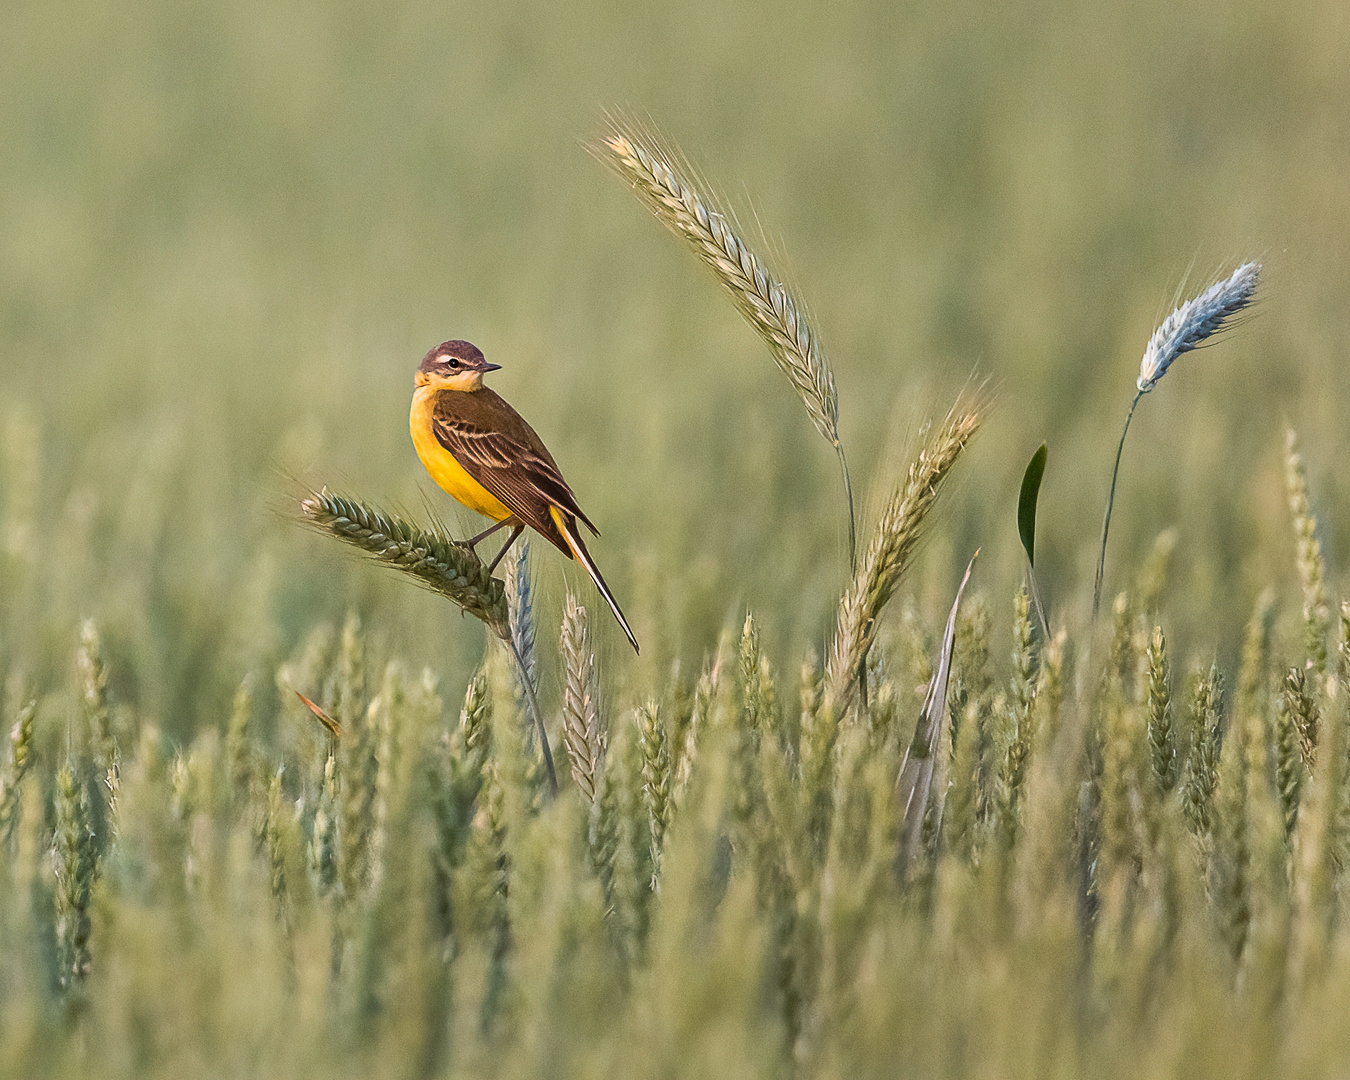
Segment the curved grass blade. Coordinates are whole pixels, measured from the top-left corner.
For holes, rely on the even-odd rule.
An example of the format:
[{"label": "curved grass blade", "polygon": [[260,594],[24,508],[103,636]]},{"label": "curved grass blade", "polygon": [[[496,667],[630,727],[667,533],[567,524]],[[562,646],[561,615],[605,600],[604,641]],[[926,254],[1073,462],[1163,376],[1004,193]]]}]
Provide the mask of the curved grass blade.
[{"label": "curved grass blade", "polygon": [[1047,444],[1043,442],[1028,463],[1022,480],[1019,497],[1017,516],[1019,534],[1029,565],[1034,566],[1036,515],[1039,490],[1045,469],[1048,453]]},{"label": "curved grass blade", "polygon": [[341,739],[343,732],[339,723],[320,706],[311,699],[299,691],[295,691],[296,695],[306,707],[319,721],[326,730],[332,739],[337,740]]},{"label": "curved grass blade", "polygon": [[1026,467],[1020,489],[1017,515],[1019,536],[1026,555],[1031,594],[1045,639],[1049,641],[1049,630],[1034,572],[1034,561],[1036,518],[1039,491],[1046,466],[1048,454],[1047,444],[1043,442],[1034,454]]},{"label": "curved grass blade", "polygon": [[936,761],[935,751],[941,747],[947,715],[947,690],[955,640],[955,625],[961,599],[979,554],[978,549],[968,564],[958,589],[946,623],[939,660],[930,680],[917,724],[897,778],[897,791],[903,815],[900,855],[902,862],[919,850],[921,831],[929,800]]}]

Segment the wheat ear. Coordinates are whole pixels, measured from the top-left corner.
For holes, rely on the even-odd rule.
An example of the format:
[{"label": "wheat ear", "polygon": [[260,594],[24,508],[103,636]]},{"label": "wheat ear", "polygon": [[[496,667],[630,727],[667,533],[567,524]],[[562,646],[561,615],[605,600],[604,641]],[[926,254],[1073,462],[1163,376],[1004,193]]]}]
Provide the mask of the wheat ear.
[{"label": "wheat ear", "polygon": [[450,538],[439,529],[426,530],[395,515],[323,490],[302,501],[301,508],[307,520],[317,528],[358,547],[382,563],[408,573],[425,586],[449,599],[465,611],[483,621],[510,649],[518,667],[522,689],[539,734],[551,791],[556,793],[556,775],[539,705],[531,680],[532,665],[512,633],[512,626],[504,584],[490,575],[471,548]]},{"label": "wheat ear", "polygon": [[1320,676],[1325,674],[1328,661],[1327,637],[1331,616],[1326,596],[1324,563],[1320,543],[1317,537],[1317,521],[1311,510],[1307,476],[1302,457],[1298,450],[1296,433],[1287,428],[1285,464],[1286,492],[1295,530],[1297,567],[1303,594],[1303,614],[1308,662]]},{"label": "wheat ear", "polygon": [[588,803],[594,803],[597,797],[597,778],[603,771],[605,737],[601,728],[597,705],[597,691],[594,655],[590,647],[586,610],[569,590],[566,597],[561,632],[561,649],[564,671],[562,739],[568,755],[574,780]]},{"label": "wheat ear", "polygon": [[1195,349],[1223,329],[1230,318],[1249,305],[1254,297],[1261,268],[1259,264],[1252,262],[1241,265],[1229,278],[1212,285],[1199,295],[1179,306],[1157,327],[1144,352],[1133,398],[1117,448],[1105,515],[1094,586],[1093,617],[1099,612],[1103,586],[1105,554],[1123,446],[1136,408],[1143,396],[1151,391],[1179,356]]},{"label": "wheat ear", "polygon": [[908,567],[942,483],[980,425],[981,417],[977,409],[953,409],[935,432],[930,435],[915,461],[910,465],[905,483],[893,493],[882,511],[873,540],[864,555],[854,582],[841,601],[837,628],[826,672],[825,706],[838,719],[845,714],[858,687],[857,673],[877,634],[879,616],[893,594]]},{"label": "wheat ear", "polygon": [[838,455],[848,506],[850,559],[856,560],[855,516],[850,474],[838,430],[838,400],[833,375],[817,336],[801,305],[736,233],[729,215],[722,211],[706,190],[701,190],[678,165],[679,155],[665,150],[663,142],[620,119],[613,119],[610,133],[594,148],[597,155],[620,174],[661,222],[689,242],[695,254],[709,266],[728,292],[738,310],[767,345],[776,364],[796,390],[818,432],[832,445]]},{"label": "wheat ear", "polygon": [[426,587],[448,598],[467,612],[483,621],[497,636],[510,643],[510,623],[503,582],[490,576],[472,550],[437,529],[426,530],[395,515],[322,489],[300,503],[305,518],[316,527],[363,550],[379,562],[409,574]]}]

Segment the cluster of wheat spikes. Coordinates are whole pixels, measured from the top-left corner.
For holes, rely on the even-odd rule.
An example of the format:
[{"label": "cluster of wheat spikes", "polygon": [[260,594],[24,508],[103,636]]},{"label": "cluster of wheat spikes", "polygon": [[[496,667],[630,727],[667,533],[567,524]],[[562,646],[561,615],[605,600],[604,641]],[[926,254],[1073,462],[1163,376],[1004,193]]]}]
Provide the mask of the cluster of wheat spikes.
[{"label": "cluster of wheat spikes", "polygon": [[[333,494],[324,489],[301,501],[301,510],[308,523],[365,552],[378,562],[408,574],[420,584],[446,597],[466,612],[480,619],[505,643],[515,659],[520,690],[534,718],[542,759],[552,792],[557,786],[552,752],[537,699],[537,678],[528,569],[528,542],[518,545],[505,583],[491,576],[469,546],[454,540],[437,528],[427,529],[352,498]],[[341,726],[303,694],[299,696],[334,733],[341,732]]]},{"label": "cluster of wheat spikes", "polygon": [[[1340,1016],[1350,984],[1350,605],[1336,628],[1301,459],[1289,449],[1290,560],[1303,582],[1289,627],[1271,622],[1272,596],[1258,602],[1236,671],[1180,659],[1155,616],[1157,580],[1115,597],[1111,644],[1079,671],[1066,633],[1038,641],[1026,591],[993,619],[985,596],[957,605],[932,652],[874,632],[940,484],[979,422],[959,409],[934,428],[884,514],[840,608],[835,643],[824,668],[809,654],[791,686],[764,649],[754,616],[726,634],[693,680],[677,674],[637,700],[605,695],[581,604],[568,596],[561,620],[561,704],[549,723],[570,761],[555,799],[534,746],[518,667],[494,648],[461,695],[396,661],[377,666],[359,621],[317,630],[279,670],[281,725],[259,723],[259,680],[246,680],[220,724],[175,751],[150,719],[115,700],[98,630],[88,623],[72,646],[72,713],[11,689],[12,729],[1,769],[0,1013],[27,1075],[61,1073],[94,1031],[108,1047],[137,1047],[138,1075],[172,1075],[182,1064],[177,997],[208,1008],[222,1039],[193,1049],[215,1073],[260,1068],[270,1076],[395,1070],[425,1076],[803,1075],[1272,1076],[1343,1058]],[[452,556],[397,522],[327,496],[323,505],[374,557],[423,577]],[[543,633],[520,577],[508,624],[522,641]],[[297,689],[342,726],[336,743],[289,696]],[[870,708],[852,709],[856,667],[869,654]],[[455,599],[475,579],[457,562]],[[536,655],[533,678],[548,685],[547,663]]]}]

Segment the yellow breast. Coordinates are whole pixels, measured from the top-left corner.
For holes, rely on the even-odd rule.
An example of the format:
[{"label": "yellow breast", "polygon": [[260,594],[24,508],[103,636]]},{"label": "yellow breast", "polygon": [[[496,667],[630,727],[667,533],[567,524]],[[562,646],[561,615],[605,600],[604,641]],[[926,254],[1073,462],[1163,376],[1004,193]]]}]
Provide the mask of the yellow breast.
[{"label": "yellow breast", "polygon": [[432,416],[437,390],[429,387],[417,387],[414,393],[410,417],[410,434],[418,456],[435,482],[443,489],[468,508],[492,519],[499,521],[511,516],[512,511],[473,478],[437,440],[433,431]]}]

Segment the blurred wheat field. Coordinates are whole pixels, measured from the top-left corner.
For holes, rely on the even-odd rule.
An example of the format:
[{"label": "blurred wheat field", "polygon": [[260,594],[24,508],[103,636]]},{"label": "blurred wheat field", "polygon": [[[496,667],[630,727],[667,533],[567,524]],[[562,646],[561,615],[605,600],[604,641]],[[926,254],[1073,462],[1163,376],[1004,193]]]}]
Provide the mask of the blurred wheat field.
[{"label": "blurred wheat field", "polygon": [[[1342,2],[722,5],[10,2],[0,12],[0,715],[10,740],[0,755],[0,1073],[11,1075],[752,1075],[1323,1076],[1344,1073],[1350,972],[1344,903],[1350,836],[1343,558],[1350,518],[1344,397],[1350,324],[1350,12]],[[604,535],[592,547],[644,646],[635,660],[578,571],[535,544],[522,607],[562,790],[549,798],[517,673],[478,621],[298,525],[298,500],[326,483],[462,537],[482,527],[429,483],[407,439],[412,370],[429,347],[450,336],[473,339],[501,369],[491,383],[537,428]],[[669,132],[807,311],[829,358],[859,511],[860,556],[951,403],[977,394],[980,419],[874,628],[840,615],[852,582],[839,464],[764,348],[705,272],[587,152],[614,103]],[[1250,257],[1265,265],[1258,306],[1219,346],[1185,357],[1140,410],[1124,453],[1099,623],[1087,615],[1111,457],[1146,340],[1173,304]],[[983,550],[959,613],[930,813],[907,824],[896,790],[963,567]],[[1021,467],[1048,441],[1035,566],[1056,638],[1032,628],[1014,519]],[[343,724],[334,748],[294,690]]]}]

